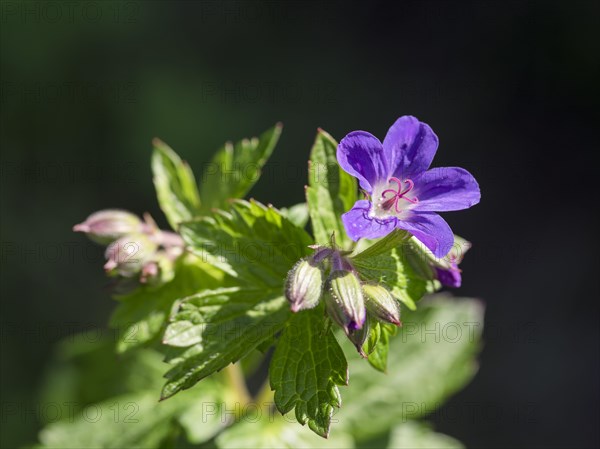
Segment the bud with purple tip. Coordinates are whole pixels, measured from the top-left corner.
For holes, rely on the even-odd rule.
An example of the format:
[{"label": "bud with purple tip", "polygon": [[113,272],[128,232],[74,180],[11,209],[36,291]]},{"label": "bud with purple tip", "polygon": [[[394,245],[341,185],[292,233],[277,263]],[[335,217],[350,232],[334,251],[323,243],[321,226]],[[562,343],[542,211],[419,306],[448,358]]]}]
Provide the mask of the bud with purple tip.
[{"label": "bud with purple tip", "polygon": [[328,311],[332,319],[338,323],[343,328],[347,334],[352,331],[362,328],[366,318],[366,312],[362,290],[360,281],[348,261],[341,257],[338,252],[333,254],[332,261],[333,267],[328,280],[328,289],[330,294],[328,302]]},{"label": "bud with purple tip", "polygon": [[144,227],[144,223],[135,215],[127,211],[115,209],[109,209],[96,212],[92,214],[82,223],[76,225],[72,228],[76,232],[84,232],[92,240],[100,244],[109,244],[129,233],[134,233],[141,232]]},{"label": "bud with purple tip", "polygon": [[400,325],[400,308],[398,302],[386,288],[380,285],[370,284],[366,284],[362,286],[365,299],[365,304],[369,314],[378,320],[396,325]]},{"label": "bud with purple tip", "polygon": [[323,270],[321,264],[313,257],[300,259],[289,273],[287,279],[285,293],[286,297],[291,304],[291,311],[296,312],[302,310],[314,308],[318,305],[322,293],[323,285]]},{"label": "bud with purple tip", "polygon": [[361,329],[354,330],[349,332],[347,336],[349,340],[353,343],[356,348],[358,352],[363,358],[367,358],[368,354],[365,352],[364,347],[365,343],[369,337],[371,331],[371,327],[367,318],[364,323]]}]

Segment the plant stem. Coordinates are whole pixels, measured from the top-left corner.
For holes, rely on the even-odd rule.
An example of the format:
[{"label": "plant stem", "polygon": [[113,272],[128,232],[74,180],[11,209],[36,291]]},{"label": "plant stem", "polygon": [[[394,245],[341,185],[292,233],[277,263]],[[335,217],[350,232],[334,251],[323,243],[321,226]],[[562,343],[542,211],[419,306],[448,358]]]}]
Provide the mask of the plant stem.
[{"label": "plant stem", "polygon": [[271,408],[274,403],[274,394],[270,387],[269,379],[267,378],[261,388],[255,396],[254,401],[257,405],[266,410]]},{"label": "plant stem", "polygon": [[228,365],[223,371],[228,382],[232,389],[236,393],[237,399],[242,405],[248,404],[252,399],[248,390],[246,386],[244,375],[241,366],[237,363]]}]

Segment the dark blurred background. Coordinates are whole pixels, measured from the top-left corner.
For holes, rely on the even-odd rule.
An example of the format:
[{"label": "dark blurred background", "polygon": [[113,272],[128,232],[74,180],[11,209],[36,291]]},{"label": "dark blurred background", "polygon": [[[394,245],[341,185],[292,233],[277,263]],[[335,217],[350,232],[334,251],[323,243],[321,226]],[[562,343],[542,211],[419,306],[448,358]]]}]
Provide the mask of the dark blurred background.
[{"label": "dark blurred background", "polygon": [[77,331],[104,326],[114,305],[105,289],[101,250],[70,229],[93,211],[114,206],[151,214],[166,225],[155,199],[149,164],[151,138],[158,135],[189,161],[197,173],[222,143],[259,133],[281,120],[285,126],[281,141],[252,197],[284,207],[303,201],[306,161],[317,126],[339,139],[352,130],[365,129],[382,138],[398,115],[412,114],[431,125],[442,141],[434,166],[458,165],[469,169],[481,183],[482,203],[471,210],[445,215],[455,231],[475,244],[463,263],[464,285],[456,294],[483,298],[487,308],[487,325],[479,375],[432,418],[437,428],[474,447],[593,447],[599,444],[598,224],[592,154],[597,151],[600,63],[600,3],[591,1],[483,1],[479,2],[413,1],[348,3],[317,1],[199,1],[165,1],[1,2],[1,308],[2,448],[34,442],[37,429],[35,397],[54,342]]}]

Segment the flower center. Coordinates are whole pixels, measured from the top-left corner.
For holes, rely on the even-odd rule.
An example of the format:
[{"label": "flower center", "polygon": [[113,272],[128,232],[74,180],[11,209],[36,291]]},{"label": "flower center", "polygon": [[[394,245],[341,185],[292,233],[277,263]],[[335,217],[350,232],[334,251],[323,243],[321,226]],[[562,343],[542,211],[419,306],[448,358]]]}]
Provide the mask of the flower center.
[{"label": "flower center", "polygon": [[[390,211],[393,207],[396,213],[402,212],[399,206],[400,200],[405,200],[412,204],[417,204],[419,200],[417,197],[409,198],[405,196],[414,189],[414,184],[412,180],[407,178],[403,181],[395,177],[391,177],[388,181],[388,183],[397,183],[397,189],[387,189],[382,192],[381,195],[382,202],[380,204],[381,209],[385,211]],[[406,184],[403,190],[403,184]]]}]

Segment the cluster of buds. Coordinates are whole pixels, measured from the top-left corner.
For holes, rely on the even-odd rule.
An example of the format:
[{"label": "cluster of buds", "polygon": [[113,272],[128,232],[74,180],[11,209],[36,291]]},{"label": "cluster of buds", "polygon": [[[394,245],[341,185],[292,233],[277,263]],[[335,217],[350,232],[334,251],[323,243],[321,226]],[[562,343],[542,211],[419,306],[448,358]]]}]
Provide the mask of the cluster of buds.
[{"label": "cluster of buds", "polygon": [[72,227],[75,232],[83,232],[93,241],[100,244],[108,245],[105,254],[106,262],[104,266],[105,271],[109,276],[138,281],[143,284],[159,285],[173,278],[175,261],[184,253],[184,243],[179,235],[172,232],[160,230],[149,214],[145,214],[143,220],[128,211],[112,209],[93,213],[83,222]]},{"label": "cluster of buds", "polygon": [[369,335],[371,319],[400,326],[400,304],[383,285],[362,282],[357,271],[353,267],[345,252],[326,247],[315,246],[313,255],[297,262],[288,275],[286,283],[286,297],[290,303],[292,312],[315,308],[323,298],[326,312],[330,319],[342,328],[362,356],[367,357],[362,348]]}]

